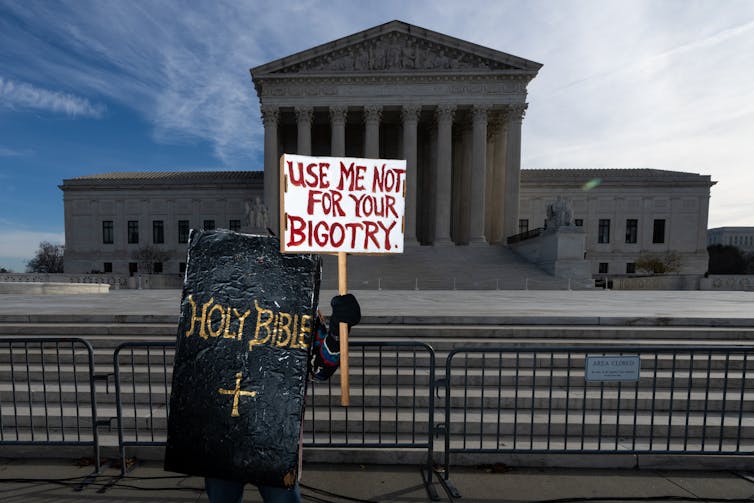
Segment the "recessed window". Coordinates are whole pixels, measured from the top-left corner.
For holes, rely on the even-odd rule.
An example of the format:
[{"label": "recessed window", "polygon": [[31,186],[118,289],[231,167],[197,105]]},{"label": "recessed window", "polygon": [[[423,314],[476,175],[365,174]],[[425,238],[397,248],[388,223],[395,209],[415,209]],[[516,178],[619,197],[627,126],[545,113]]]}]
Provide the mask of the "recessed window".
[{"label": "recessed window", "polygon": [[665,219],[655,219],[653,226],[653,243],[657,244],[658,243],[665,243]]},{"label": "recessed window", "polygon": [[626,226],[625,243],[637,243],[638,227],[638,219],[626,219]]},{"label": "recessed window", "polygon": [[529,223],[528,219],[519,219],[519,233],[523,233],[527,232],[529,227]]},{"label": "recessed window", "polygon": [[633,274],[636,272],[636,268],[635,263],[631,262],[632,263],[626,263],[626,274]]},{"label": "recessed window", "polygon": [[155,274],[159,274],[163,272],[163,263],[161,262],[154,262],[153,265],[153,273]]},{"label": "recessed window", "polygon": [[103,267],[103,271],[106,273],[112,273],[112,262],[104,262]]},{"label": "recessed window", "polygon": [[610,243],[610,219],[599,219],[598,230],[598,243]]},{"label": "recessed window", "polygon": [[184,262],[180,262],[179,265],[179,271],[181,274],[185,273],[186,269],[186,263]]},{"label": "recessed window", "polygon": [[106,220],[102,222],[102,240],[103,244],[114,244],[114,229],[112,220]]},{"label": "recessed window", "polygon": [[215,228],[215,222],[213,219],[203,220],[203,229],[206,230],[214,230]]},{"label": "recessed window", "polygon": [[154,220],[153,223],[153,244],[160,244],[164,243],[164,222],[161,220]]},{"label": "recessed window", "polygon": [[574,222],[575,226],[579,227],[583,227],[583,219],[575,219]]},{"label": "recessed window", "polygon": [[599,264],[598,272],[601,274],[607,274],[608,272],[608,263],[604,262],[600,263]]},{"label": "recessed window", "polygon": [[128,221],[128,244],[139,244],[139,221]]},{"label": "recessed window", "polygon": [[240,219],[230,219],[229,222],[229,230],[237,232],[240,231],[241,223]]},{"label": "recessed window", "polygon": [[178,243],[187,243],[189,236],[189,220],[178,220]]},{"label": "recessed window", "polygon": [[138,264],[135,262],[129,262],[128,266],[130,275],[136,274],[138,271]]}]

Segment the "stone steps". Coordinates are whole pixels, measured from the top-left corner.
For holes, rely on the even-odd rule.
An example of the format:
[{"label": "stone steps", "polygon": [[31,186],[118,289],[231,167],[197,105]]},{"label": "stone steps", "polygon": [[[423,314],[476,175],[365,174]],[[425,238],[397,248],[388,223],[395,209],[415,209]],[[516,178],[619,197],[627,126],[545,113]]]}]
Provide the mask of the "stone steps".
[{"label": "stone steps", "polygon": [[[477,247],[462,246],[442,247],[407,247],[402,255],[390,256],[349,256],[349,284],[352,288],[365,289],[405,289],[438,290],[471,289],[482,290],[493,289],[519,290],[524,289],[568,289],[568,280],[554,277],[519,257],[507,247],[493,245]],[[323,288],[337,289],[337,258],[323,255]],[[574,281],[570,284],[572,288],[585,288]],[[593,288],[593,284],[589,283],[587,288]],[[470,261],[475,265],[469,269]]]}]

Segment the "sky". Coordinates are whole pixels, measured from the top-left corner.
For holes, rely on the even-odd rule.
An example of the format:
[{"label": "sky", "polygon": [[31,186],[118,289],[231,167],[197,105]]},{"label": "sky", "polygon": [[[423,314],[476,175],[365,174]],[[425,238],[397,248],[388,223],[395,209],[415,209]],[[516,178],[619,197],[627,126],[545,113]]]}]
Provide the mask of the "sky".
[{"label": "sky", "polygon": [[528,109],[523,124],[522,169],[661,169],[710,175],[717,183],[711,190],[709,226],[754,226],[754,1],[633,0],[467,1],[451,0],[322,0],[188,0],[82,0],[66,1],[0,0],[0,266],[22,272],[42,240],[64,244],[63,179],[119,171],[260,170],[263,166],[263,133],[258,103],[248,69],[294,53],[396,19],[544,64],[529,86]]}]

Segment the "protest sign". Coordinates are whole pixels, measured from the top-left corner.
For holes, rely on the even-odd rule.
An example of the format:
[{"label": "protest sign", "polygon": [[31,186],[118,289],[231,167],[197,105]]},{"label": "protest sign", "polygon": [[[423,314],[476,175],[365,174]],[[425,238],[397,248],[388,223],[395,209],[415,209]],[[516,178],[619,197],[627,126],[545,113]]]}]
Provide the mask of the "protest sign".
[{"label": "protest sign", "polygon": [[170,402],[165,466],[167,470],[194,475],[285,487],[291,487],[297,479],[303,404],[308,375],[309,347],[316,321],[316,309],[319,295],[320,261],[312,255],[282,255],[278,238],[247,235],[224,230],[192,232],[189,244],[189,256],[181,304]]},{"label": "protest sign", "polygon": [[[286,253],[307,252],[338,254],[339,294],[347,294],[346,254],[394,254],[403,252],[405,196],[406,190],[406,160],[370,159],[342,157],[317,157],[283,154],[280,161],[281,212],[280,217],[281,250]],[[340,351],[341,405],[349,406],[348,359],[348,329],[345,323],[340,323]]]},{"label": "protest sign", "polygon": [[340,157],[314,157],[284,154],[281,158],[281,243],[284,252],[300,252],[366,254],[403,253],[403,246],[406,170],[406,162],[402,160],[368,159]]}]

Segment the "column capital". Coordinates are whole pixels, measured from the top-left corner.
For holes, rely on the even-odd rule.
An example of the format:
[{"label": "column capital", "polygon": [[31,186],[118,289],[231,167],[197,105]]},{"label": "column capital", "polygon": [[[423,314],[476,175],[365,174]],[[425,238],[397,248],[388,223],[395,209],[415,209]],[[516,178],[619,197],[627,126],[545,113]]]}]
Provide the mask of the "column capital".
[{"label": "column capital", "polygon": [[378,105],[368,105],[364,107],[364,121],[367,122],[373,121],[378,122],[381,120],[382,110],[382,106]]},{"label": "column capital", "polygon": [[294,108],[298,123],[299,122],[311,122],[313,114],[313,107],[309,106],[299,106]]},{"label": "column capital", "polygon": [[403,105],[401,112],[402,122],[413,122],[418,121],[422,110],[422,105],[417,105],[412,104],[408,105]]},{"label": "column capital", "polygon": [[435,115],[438,122],[447,121],[452,121],[456,110],[456,106],[444,104],[445,105],[438,105],[435,111]]},{"label": "column capital", "polygon": [[264,126],[273,125],[277,123],[279,115],[279,108],[276,106],[262,106],[261,109],[261,115]]},{"label": "column capital", "polygon": [[517,122],[521,122],[525,116],[525,112],[528,107],[528,103],[521,104],[517,104],[509,105],[506,111],[505,118],[506,123]]},{"label": "column capital", "polygon": [[332,124],[333,123],[345,123],[347,116],[348,110],[348,106],[330,106],[329,111]]},{"label": "column capital", "polygon": [[488,105],[474,105],[472,108],[472,122],[487,122],[488,116],[488,112],[491,107]]}]

